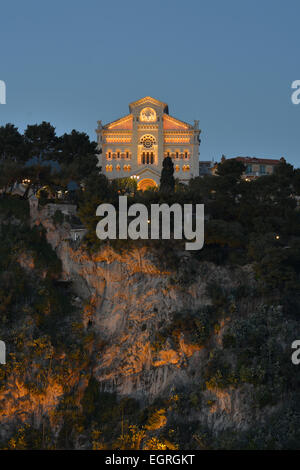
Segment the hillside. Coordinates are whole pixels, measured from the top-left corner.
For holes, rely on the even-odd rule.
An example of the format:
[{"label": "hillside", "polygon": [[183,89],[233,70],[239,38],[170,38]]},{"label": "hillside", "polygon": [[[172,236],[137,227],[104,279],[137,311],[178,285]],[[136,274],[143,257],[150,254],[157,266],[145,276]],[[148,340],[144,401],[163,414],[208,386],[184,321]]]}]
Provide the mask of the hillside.
[{"label": "hillside", "polygon": [[298,448],[300,411],[298,395],[300,374],[291,362],[291,344],[300,334],[297,312],[272,292],[262,289],[254,263],[218,263],[196,257],[187,252],[177,251],[175,267],[169,261],[163,264],[151,247],[138,245],[120,251],[106,244],[91,253],[83,244],[69,240],[70,226],[66,220],[58,223],[45,209],[29,213],[28,202],[13,196],[0,199],[1,217],[1,313],[0,338],[6,342],[8,350],[7,364],[0,367],[1,433],[1,449],[91,449],[119,448],[138,449]]}]

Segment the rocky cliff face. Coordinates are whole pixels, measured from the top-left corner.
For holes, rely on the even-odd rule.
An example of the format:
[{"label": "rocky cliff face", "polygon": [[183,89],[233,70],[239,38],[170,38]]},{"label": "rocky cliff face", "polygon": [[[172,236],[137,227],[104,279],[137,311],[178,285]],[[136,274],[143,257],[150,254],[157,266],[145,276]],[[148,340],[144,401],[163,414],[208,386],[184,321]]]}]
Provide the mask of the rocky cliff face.
[{"label": "rocky cliff face", "polygon": [[298,448],[300,415],[297,396],[300,381],[290,359],[290,344],[300,333],[297,320],[272,299],[264,298],[250,266],[217,265],[199,260],[187,252],[178,253],[176,268],[162,268],[154,250],[138,246],[119,252],[106,244],[96,253],[88,253],[80,242],[71,240],[69,222],[54,223],[46,208],[41,210],[32,204],[30,216],[31,229],[26,221],[19,225],[5,225],[10,237],[2,238],[2,245],[8,240],[8,259],[2,249],[0,277],[0,327],[1,339],[6,340],[11,347],[7,368],[0,368],[0,445],[5,448],[107,448],[142,449],[278,448]]},{"label": "rocky cliff face", "polygon": [[[230,317],[225,317],[219,322],[205,347],[190,341],[188,334],[180,330],[175,332],[176,342],[173,336],[165,333],[167,327],[173,324],[174,315],[184,315],[212,305],[211,299],[207,294],[207,286],[211,284],[222,285],[224,289],[232,290],[245,283],[253,284],[253,276],[250,268],[237,268],[230,271],[226,268],[218,267],[210,263],[198,263],[192,260],[187,252],[182,253],[179,271],[160,271],[147,248],[135,249],[122,255],[117,253],[107,246],[98,253],[90,255],[77,245],[67,241],[67,227],[56,228],[48,218],[41,214],[35,223],[42,223],[47,231],[47,239],[62,261],[63,279],[72,282],[78,296],[77,301],[83,305],[85,327],[94,333],[94,339],[92,352],[93,372],[103,391],[115,391],[121,395],[129,395],[146,404],[160,397],[171,395],[173,390],[181,389],[202,392],[202,408],[188,419],[198,420],[213,429],[217,430],[235,427],[245,429],[255,418],[249,402],[249,388],[220,390],[216,388],[202,391],[200,386],[204,381],[203,368],[208,362],[211,350],[222,345],[222,336]],[[255,299],[247,300],[244,306],[245,314],[255,307],[257,303]],[[164,338],[161,344],[157,344],[157,336],[161,331]]]}]

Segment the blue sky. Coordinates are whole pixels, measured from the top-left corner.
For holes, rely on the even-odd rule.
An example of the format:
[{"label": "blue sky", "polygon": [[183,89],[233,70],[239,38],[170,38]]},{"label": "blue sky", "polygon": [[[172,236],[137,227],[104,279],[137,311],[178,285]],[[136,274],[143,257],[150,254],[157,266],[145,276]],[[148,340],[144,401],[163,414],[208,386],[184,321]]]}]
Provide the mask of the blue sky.
[{"label": "blue sky", "polygon": [[128,113],[128,102],[150,95],[168,103],[170,114],[190,122],[198,118],[202,130],[200,158],[219,160],[222,154],[229,156],[246,155],[277,158],[283,156],[296,166],[300,166],[300,106],[291,103],[291,83],[300,78],[299,46],[300,42],[300,2],[271,0],[250,1],[184,0],[120,1],[84,0],[19,1],[11,0],[1,4],[0,42],[1,46],[0,77],[7,84],[7,105],[0,105],[0,126],[11,121],[23,131],[27,124],[49,121],[56,127],[58,134],[75,129],[86,132],[95,140],[96,120],[110,121]]}]

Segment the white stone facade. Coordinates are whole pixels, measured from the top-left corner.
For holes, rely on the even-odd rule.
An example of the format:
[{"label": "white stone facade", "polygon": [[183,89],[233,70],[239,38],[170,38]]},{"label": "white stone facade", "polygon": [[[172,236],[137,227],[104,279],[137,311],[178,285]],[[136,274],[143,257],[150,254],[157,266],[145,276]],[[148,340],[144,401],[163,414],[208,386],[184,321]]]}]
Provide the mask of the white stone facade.
[{"label": "white stone facade", "polygon": [[169,115],[168,110],[168,105],[151,97],[145,97],[129,105],[129,114],[117,120],[105,125],[98,121],[97,136],[99,155],[99,165],[106,176],[110,179],[125,177],[136,177],[138,181],[138,188],[143,189],[159,185],[163,159],[167,156],[172,157],[174,164],[174,176],[182,182],[186,182],[190,179],[199,175],[199,155],[200,133],[198,121],[194,121],[194,125],[188,124]]}]

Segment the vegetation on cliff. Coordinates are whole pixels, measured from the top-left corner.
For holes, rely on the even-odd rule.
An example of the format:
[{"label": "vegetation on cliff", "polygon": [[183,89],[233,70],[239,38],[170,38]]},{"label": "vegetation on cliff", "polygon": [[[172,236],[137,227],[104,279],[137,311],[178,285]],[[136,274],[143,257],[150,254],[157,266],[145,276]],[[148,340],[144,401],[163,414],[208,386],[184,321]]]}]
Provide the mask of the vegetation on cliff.
[{"label": "vegetation on cliff", "polygon": [[[299,393],[300,377],[297,367],[291,363],[291,342],[299,337],[300,214],[296,203],[300,193],[300,172],[283,161],[272,175],[248,182],[241,179],[242,166],[227,161],[219,166],[218,175],[193,179],[186,187],[171,181],[169,172],[164,181],[172,190],[138,192],[134,180],[123,179],[110,182],[96,171],[95,147],[86,136],[75,132],[58,138],[52,126],[44,123],[39,126],[29,126],[22,137],[12,125],[0,129],[1,196],[0,200],[0,339],[7,343],[7,364],[0,367],[0,446],[4,449],[56,449],[60,448],[115,449],[225,449],[299,448],[300,411]],[[72,283],[63,281],[61,260],[48,243],[43,224],[31,226],[28,201],[29,190],[22,196],[11,195],[14,182],[31,179],[28,188],[38,195],[40,203],[57,200],[57,190],[66,191],[70,179],[78,183],[77,189],[65,196],[65,201],[78,203],[78,216],[88,231],[82,245],[87,261],[107,245],[96,238],[96,207],[103,202],[117,203],[120,194],[127,194],[129,203],[142,202],[148,207],[153,203],[203,203],[205,207],[205,247],[199,252],[184,253],[183,241],[118,241],[110,243],[120,258],[134,247],[146,246],[164,281],[164,295],[187,292],[184,308],[178,306],[168,313],[164,303],[151,310],[152,328],[142,318],[126,326],[126,334],[133,330],[148,342],[151,359],[150,370],[182,371],[181,379],[149,400],[126,394],[122,396],[100,387],[97,375],[97,361],[107,346],[119,352],[117,341],[110,344],[84,315],[91,299],[84,305]],[[194,309],[189,301],[189,285],[200,291],[206,302]],[[53,216],[57,232],[63,219],[58,213]],[[50,160],[60,162],[56,171],[45,165]],[[34,165],[27,164],[34,157]]]}]

